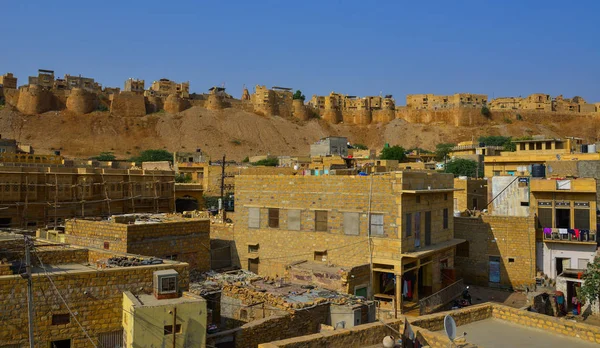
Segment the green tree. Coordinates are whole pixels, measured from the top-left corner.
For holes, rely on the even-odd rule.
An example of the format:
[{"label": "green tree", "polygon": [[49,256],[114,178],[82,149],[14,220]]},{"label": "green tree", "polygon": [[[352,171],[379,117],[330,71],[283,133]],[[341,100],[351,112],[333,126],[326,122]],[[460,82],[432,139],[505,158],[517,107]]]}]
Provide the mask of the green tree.
[{"label": "green tree", "polygon": [[593,306],[597,302],[600,296],[600,257],[595,257],[594,262],[588,264],[587,268],[583,276],[583,284],[581,288],[581,292],[584,299]]},{"label": "green tree", "polygon": [[498,136],[482,136],[478,138],[479,143],[483,143],[487,146],[501,146],[503,147],[505,151],[513,151],[517,150],[515,144],[511,141],[513,141],[512,137]]},{"label": "green tree", "polygon": [[93,159],[95,159],[99,161],[112,161],[116,160],[116,156],[111,152],[102,152],[97,156],[93,157]]},{"label": "green tree", "polygon": [[132,159],[134,161],[138,163],[146,162],[163,161],[168,161],[172,163],[173,159],[172,153],[162,149],[148,149],[150,150],[145,150],[141,152],[139,156]]},{"label": "green tree", "polygon": [[276,158],[266,158],[268,159],[263,159],[253,163],[252,164],[256,166],[276,166],[279,164],[279,160]]},{"label": "green tree", "polygon": [[242,163],[248,163],[249,162],[249,158],[247,155],[242,161]]},{"label": "green tree", "polygon": [[450,143],[441,143],[436,145],[436,151],[435,149],[436,156],[436,160],[438,161],[442,161],[447,156],[450,151],[451,153],[452,148],[456,146],[456,144]]},{"label": "green tree", "polygon": [[504,146],[512,141],[512,137],[498,136],[481,136],[477,139],[480,143],[484,143],[487,146]]},{"label": "green tree", "polygon": [[382,153],[381,151],[380,159],[389,160],[397,160],[400,162],[404,161],[406,158],[406,152],[404,148],[396,145],[396,146],[387,147],[383,148]]},{"label": "green tree", "polygon": [[358,143],[356,144],[351,145],[356,149],[361,150],[368,150],[368,147],[367,146],[363,144]]},{"label": "green tree", "polygon": [[478,172],[478,164],[476,161],[465,159],[454,159],[446,164],[445,171],[448,173],[452,173],[455,177],[459,176],[463,176],[474,177],[482,176],[482,172],[480,168],[479,173]]},{"label": "green tree", "polygon": [[491,112],[487,106],[483,106],[481,109],[481,115],[483,115],[485,117],[489,118],[491,116]]},{"label": "green tree", "polygon": [[431,154],[432,152],[432,151],[418,147],[414,147],[409,149],[408,148],[407,152],[416,152],[420,154]]},{"label": "green tree", "polygon": [[192,182],[192,178],[191,174],[187,173],[188,174],[180,173],[175,176],[175,182],[178,183],[190,183]]},{"label": "green tree", "polygon": [[300,90],[295,90],[297,91],[293,94],[293,98],[294,100],[299,99],[303,101],[306,99],[305,94],[304,96]]}]

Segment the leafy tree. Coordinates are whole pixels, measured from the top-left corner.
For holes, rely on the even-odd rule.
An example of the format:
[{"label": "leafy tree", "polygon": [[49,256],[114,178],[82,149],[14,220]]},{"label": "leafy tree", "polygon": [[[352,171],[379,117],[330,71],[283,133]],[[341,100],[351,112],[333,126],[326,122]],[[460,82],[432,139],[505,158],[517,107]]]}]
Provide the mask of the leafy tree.
[{"label": "leafy tree", "polygon": [[412,148],[407,150],[407,152],[416,152],[422,154],[431,154],[432,152],[432,151],[418,147],[414,147]]},{"label": "leafy tree", "polygon": [[478,139],[479,143],[483,143],[487,146],[505,146],[506,143],[510,143],[512,141],[512,137],[498,136],[480,136]]},{"label": "leafy tree", "polygon": [[303,101],[306,99],[305,94],[304,96],[300,90],[295,90],[297,91],[293,94],[293,98],[294,100],[299,99]]},{"label": "leafy tree", "polygon": [[478,138],[479,143],[483,143],[487,146],[503,146],[505,151],[515,151],[516,149],[516,145],[511,141],[513,141],[512,137],[498,136],[482,136]]},{"label": "leafy tree", "polygon": [[598,300],[600,296],[600,257],[595,257],[594,262],[588,264],[587,268],[583,276],[583,284],[581,288],[581,292],[584,299],[592,305],[594,305]]},{"label": "leafy tree", "polygon": [[268,159],[263,159],[253,163],[252,164],[256,166],[276,166],[279,164],[279,160],[276,158],[266,158]]},{"label": "leafy tree", "polygon": [[175,176],[175,182],[178,183],[190,183],[192,182],[192,178],[191,174],[187,173],[188,174],[180,173]]},{"label": "leafy tree", "polygon": [[485,117],[489,118],[491,116],[491,112],[487,106],[483,106],[481,109],[481,114]]},{"label": "leafy tree", "polygon": [[351,145],[356,149],[361,150],[368,150],[368,147],[367,146],[363,144],[358,143],[356,144]]},{"label": "leafy tree", "polygon": [[435,149],[436,156],[436,160],[441,161],[447,156],[450,151],[451,153],[452,148],[456,146],[456,144],[452,143],[441,143],[436,145],[436,151]]},{"label": "leafy tree", "polygon": [[105,104],[100,103],[97,108],[97,111],[105,112],[110,110],[109,109]]},{"label": "leafy tree", "polygon": [[148,149],[150,150],[145,150],[141,152],[139,156],[131,159],[138,163],[145,162],[164,161],[168,161],[172,163],[173,159],[173,155],[169,152],[165,150],[161,149]]},{"label": "leafy tree", "polygon": [[383,148],[382,153],[381,151],[380,159],[389,160],[397,160],[400,162],[404,161],[406,158],[406,152],[404,148],[396,145],[396,146],[387,147]]},{"label": "leafy tree", "polygon": [[454,173],[455,177],[460,176],[464,176],[473,177],[482,176],[482,172],[480,168],[479,173],[478,172],[478,163],[475,161],[466,159],[462,159],[458,158],[460,159],[455,159],[447,163],[445,170],[448,173]]},{"label": "leafy tree", "polygon": [[116,160],[116,156],[111,152],[102,152],[97,156],[93,158],[99,161],[112,161]]},{"label": "leafy tree", "polygon": [[248,163],[249,162],[249,158],[247,155],[242,161],[242,163]]}]

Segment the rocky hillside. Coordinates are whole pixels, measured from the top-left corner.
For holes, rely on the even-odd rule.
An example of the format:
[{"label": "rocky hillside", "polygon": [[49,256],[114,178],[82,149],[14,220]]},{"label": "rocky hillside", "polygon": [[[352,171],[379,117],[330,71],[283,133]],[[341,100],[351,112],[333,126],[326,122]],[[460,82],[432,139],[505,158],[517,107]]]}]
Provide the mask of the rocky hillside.
[{"label": "rocky hillside", "polygon": [[93,156],[105,151],[112,151],[120,158],[128,158],[145,149],[162,148],[172,151],[194,151],[198,146],[215,158],[225,154],[230,158],[240,160],[247,156],[270,153],[277,155],[308,155],[310,144],[327,135],[347,136],[351,142],[364,144],[370,147],[381,147],[386,143],[402,145],[406,148],[417,147],[433,149],[437,143],[463,141],[482,135],[521,136],[539,134],[551,136],[578,136],[594,142],[600,134],[600,121],[595,116],[533,117],[524,116],[524,120],[518,121],[508,113],[499,117],[493,117],[482,126],[472,127],[457,127],[441,123],[417,124],[397,119],[387,124],[358,125],[330,124],[316,118],[307,122],[273,116],[260,116],[237,109],[229,109],[214,111],[195,106],[178,114],[156,113],[142,117],[128,118],[113,116],[108,112],[96,112],[82,116],[75,116],[66,111],[52,112],[31,116],[24,116],[8,106],[0,110],[0,134],[5,138],[14,138],[33,145],[40,154],[60,149],[65,156]]}]

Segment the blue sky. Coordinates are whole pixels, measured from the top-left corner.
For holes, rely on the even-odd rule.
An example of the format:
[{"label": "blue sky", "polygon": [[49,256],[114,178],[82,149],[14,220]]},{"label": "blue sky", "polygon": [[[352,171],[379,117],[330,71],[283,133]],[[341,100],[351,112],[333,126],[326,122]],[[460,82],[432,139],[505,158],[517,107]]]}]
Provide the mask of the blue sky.
[{"label": "blue sky", "polygon": [[283,1],[125,1],[60,1],[33,0],[2,3],[3,31],[0,70],[14,72],[22,85],[38,68],[53,69],[59,77],[67,73],[92,77],[105,86],[123,86],[123,81],[130,77],[145,79],[148,83],[163,77],[178,81],[189,80],[193,92],[203,92],[212,86],[224,83],[230,93],[239,98],[243,85],[285,86],[300,89],[308,96],[334,91],[356,95],[393,94],[399,104],[404,104],[405,94],[418,93],[449,94],[459,92],[487,93],[490,97],[521,95],[540,92],[568,97],[580,95],[590,102],[600,102],[600,1],[536,1],[532,0],[474,1]]}]

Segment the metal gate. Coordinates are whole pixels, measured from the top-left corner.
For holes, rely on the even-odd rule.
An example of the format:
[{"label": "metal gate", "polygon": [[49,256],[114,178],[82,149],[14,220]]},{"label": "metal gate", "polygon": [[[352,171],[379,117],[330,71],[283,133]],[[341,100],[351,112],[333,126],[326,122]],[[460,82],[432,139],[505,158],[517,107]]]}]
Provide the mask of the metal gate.
[{"label": "metal gate", "polygon": [[98,347],[105,348],[120,348],[124,347],[123,330],[113,331],[115,332],[100,333],[98,336],[98,343],[99,343]]}]

